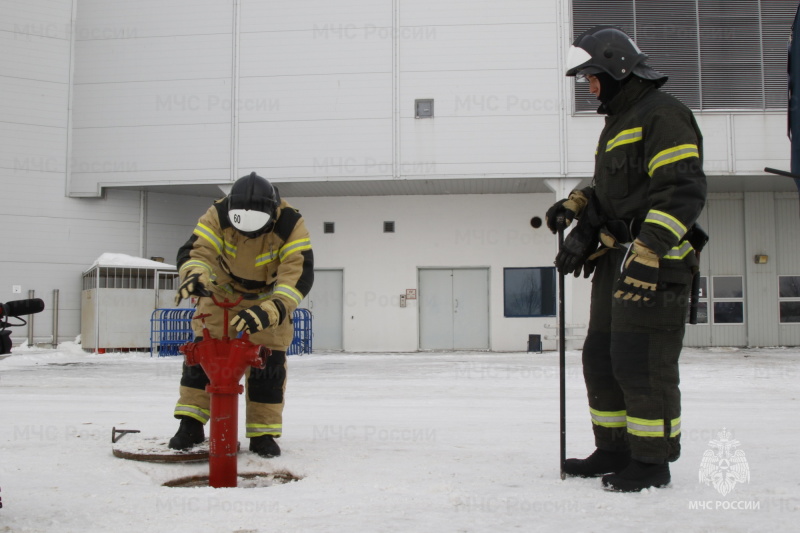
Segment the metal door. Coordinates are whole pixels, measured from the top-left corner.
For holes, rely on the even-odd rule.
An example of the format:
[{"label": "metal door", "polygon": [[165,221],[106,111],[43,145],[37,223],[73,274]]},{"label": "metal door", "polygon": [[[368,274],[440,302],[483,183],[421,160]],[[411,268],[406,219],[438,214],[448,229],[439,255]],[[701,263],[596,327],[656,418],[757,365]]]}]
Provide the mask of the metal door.
[{"label": "metal door", "polygon": [[343,350],[343,270],[315,270],[315,277],[312,289],[307,297],[299,306],[309,308],[312,314],[312,324],[313,346],[314,351],[322,350],[339,351]]},{"label": "metal door", "polygon": [[488,269],[419,269],[420,342],[420,350],[484,350],[489,348],[489,328]]}]

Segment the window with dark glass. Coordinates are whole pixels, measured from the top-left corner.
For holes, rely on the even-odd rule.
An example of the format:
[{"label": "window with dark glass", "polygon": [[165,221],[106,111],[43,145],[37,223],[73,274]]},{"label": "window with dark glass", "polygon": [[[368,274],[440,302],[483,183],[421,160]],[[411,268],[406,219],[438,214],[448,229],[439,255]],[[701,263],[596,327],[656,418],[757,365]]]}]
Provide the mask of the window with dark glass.
[{"label": "window with dark glass", "polygon": [[800,276],[779,276],[779,301],[780,323],[800,323]]},{"label": "window with dark glass", "polygon": [[556,309],[557,291],[555,267],[534,267],[530,268],[504,268],[504,317],[531,317],[556,316]]},{"label": "window with dark glass", "polygon": [[712,296],[713,300],[713,324],[739,324],[744,323],[744,309],[743,276],[716,276],[712,278],[713,290]]}]

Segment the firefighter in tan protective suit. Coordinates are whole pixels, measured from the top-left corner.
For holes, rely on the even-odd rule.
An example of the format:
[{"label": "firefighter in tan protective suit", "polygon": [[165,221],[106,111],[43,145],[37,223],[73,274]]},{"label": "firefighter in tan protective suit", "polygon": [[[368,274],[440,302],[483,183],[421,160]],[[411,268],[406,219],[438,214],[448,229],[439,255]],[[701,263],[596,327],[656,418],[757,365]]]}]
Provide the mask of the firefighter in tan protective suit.
[{"label": "firefighter in tan protective suit", "polygon": [[[251,439],[249,449],[262,457],[280,456],[280,448],[274,439],[281,436],[286,378],[286,351],[293,338],[292,313],[313,285],[313,255],[308,231],[300,213],[279,196],[277,189],[254,172],[235,181],[229,195],[217,201],[201,216],[191,237],[178,251],[177,264],[182,282],[176,296],[176,304],[192,295],[199,296],[196,314],[209,314],[204,323],[214,338],[222,338],[226,332],[233,339],[241,332],[249,333],[251,342],[265,346],[273,351],[264,369],[251,368],[246,375],[246,436]],[[181,421],[179,429],[169,443],[171,449],[185,449],[205,440],[203,425],[210,419],[210,398],[204,389],[210,381],[200,365],[190,367],[184,364],[180,385],[180,396],[173,415]],[[243,295],[242,303],[229,310],[230,324],[223,324],[223,309],[215,305],[209,297],[210,293],[233,302]],[[194,335],[201,339],[203,324],[193,320]]]}]

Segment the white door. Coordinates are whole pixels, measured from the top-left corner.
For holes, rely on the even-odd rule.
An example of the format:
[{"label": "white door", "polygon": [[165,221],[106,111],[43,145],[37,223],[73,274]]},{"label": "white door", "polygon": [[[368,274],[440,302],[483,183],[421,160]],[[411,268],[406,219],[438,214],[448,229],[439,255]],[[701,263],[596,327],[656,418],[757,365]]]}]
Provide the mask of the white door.
[{"label": "white door", "polygon": [[420,350],[484,350],[489,348],[489,322],[488,269],[419,269]]},{"label": "white door", "polygon": [[322,350],[341,351],[343,347],[343,270],[316,270],[313,286],[309,294],[299,306],[308,308],[312,314],[312,351]]}]

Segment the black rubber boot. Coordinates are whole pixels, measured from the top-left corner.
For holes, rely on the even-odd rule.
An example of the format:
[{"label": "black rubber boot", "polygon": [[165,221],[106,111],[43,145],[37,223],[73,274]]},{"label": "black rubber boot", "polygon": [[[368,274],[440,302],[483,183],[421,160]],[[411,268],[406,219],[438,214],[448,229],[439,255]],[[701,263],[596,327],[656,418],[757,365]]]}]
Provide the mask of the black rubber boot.
[{"label": "black rubber boot", "polygon": [[591,455],[584,459],[571,458],[566,460],[564,466],[564,472],[567,476],[580,477],[598,477],[606,474],[619,472],[625,468],[630,462],[630,451],[609,451],[596,449]]},{"label": "black rubber boot", "polygon": [[174,436],[169,440],[169,449],[184,450],[190,448],[195,445],[203,442],[205,439],[203,424],[199,421],[190,417],[180,417],[181,422],[178,430]]},{"label": "black rubber boot", "polygon": [[603,486],[608,490],[619,492],[638,492],[649,487],[660,488],[666,486],[671,480],[670,472],[668,463],[658,464],[644,463],[633,459],[628,466],[628,467],[618,473],[606,475],[602,479]]},{"label": "black rubber boot", "polygon": [[272,435],[261,435],[263,436],[254,437],[250,439],[249,450],[264,458],[278,457],[282,454],[279,446]]}]

